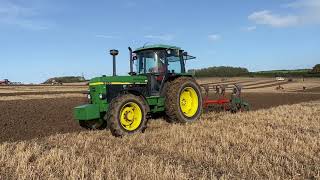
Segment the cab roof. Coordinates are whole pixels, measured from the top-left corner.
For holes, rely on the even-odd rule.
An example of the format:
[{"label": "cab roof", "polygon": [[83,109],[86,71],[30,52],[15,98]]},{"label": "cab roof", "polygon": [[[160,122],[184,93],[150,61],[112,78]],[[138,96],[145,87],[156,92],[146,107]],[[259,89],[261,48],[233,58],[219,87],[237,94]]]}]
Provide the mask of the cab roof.
[{"label": "cab roof", "polygon": [[138,48],[134,51],[134,53],[145,50],[156,49],[176,49],[181,50],[181,48],[176,46],[167,45],[161,44],[155,44],[153,45],[148,45]]}]

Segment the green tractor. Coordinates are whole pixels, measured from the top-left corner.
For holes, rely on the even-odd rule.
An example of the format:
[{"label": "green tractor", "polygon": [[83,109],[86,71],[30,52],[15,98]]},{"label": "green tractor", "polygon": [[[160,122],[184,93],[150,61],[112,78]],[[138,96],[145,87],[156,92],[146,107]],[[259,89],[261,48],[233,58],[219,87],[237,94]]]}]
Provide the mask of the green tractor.
[{"label": "green tractor", "polygon": [[180,48],[175,46],[165,45],[157,44],[159,45],[150,45],[139,48],[134,51],[129,47],[130,61],[130,69],[129,76],[116,76],[116,56],[119,52],[116,50],[110,50],[110,53],[113,57],[113,76],[104,76],[91,79],[89,83],[89,90],[88,95],[89,103],[85,105],[79,106],[74,108],[75,119],[79,122],[80,126],[89,129],[103,129],[108,127],[114,136],[122,136],[142,132],[146,129],[148,119],[155,115],[163,115],[168,122],[179,123],[187,123],[195,121],[200,117],[202,109],[202,96],[200,87],[190,73],[186,73],[185,65],[186,61],[195,58]]}]

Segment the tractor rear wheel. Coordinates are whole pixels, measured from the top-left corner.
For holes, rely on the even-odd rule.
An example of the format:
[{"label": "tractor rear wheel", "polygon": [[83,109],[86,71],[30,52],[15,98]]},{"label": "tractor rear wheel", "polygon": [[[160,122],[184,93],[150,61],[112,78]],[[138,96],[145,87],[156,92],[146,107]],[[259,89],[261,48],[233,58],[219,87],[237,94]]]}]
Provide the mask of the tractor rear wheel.
[{"label": "tractor rear wheel", "polygon": [[110,104],[109,109],[105,117],[108,125],[113,135],[119,137],[132,134],[139,132],[143,132],[146,128],[147,120],[146,116],[147,114],[147,106],[145,102],[141,97],[130,94],[124,94],[113,99]]},{"label": "tractor rear wheel", "polygon": [[199,86],[193,78],[187,77],[181,77],[174,80],[168,85],[165,100],[165,104],[166,114],[170,122],[174,122],[185,123],[192,122],[198,119],[202,112],[202,99],[201,90]]},{"label": "tractor rear wheel", "polygon": [[93,130],[102,130],[106,128],[107,126],[107,125],[106,121],[102,120],[87,120],[89,121],[80,120],[79,123],[80,126],[86,129]]}]

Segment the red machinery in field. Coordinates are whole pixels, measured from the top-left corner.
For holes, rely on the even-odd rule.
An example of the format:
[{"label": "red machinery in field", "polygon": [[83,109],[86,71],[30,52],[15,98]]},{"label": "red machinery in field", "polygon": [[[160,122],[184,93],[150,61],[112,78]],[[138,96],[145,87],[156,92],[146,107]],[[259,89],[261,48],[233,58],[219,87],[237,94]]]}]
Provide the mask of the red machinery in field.
[{"label": "red machinery in field", "polygon": [[209,98],[210,85],[202,85],[205,91],[205,95],[203,103],[203,107],[206,108],[211,105],[223,105],[225,109],[228,108],[224,105],[228,105],[226,104],[230,103],[230,99],[226,98],[225,95],[225,91],[226,87],[222,85],[216,85],[212,87],[215,89],[215,95],[218,95],[218,99],[214,99],[214,100]]},{"label": "red machinery in field", "polygon": [[[223,110],[228,111],[234,112],[243,111],[248,111],[249,109],[249,103],[245,102],[241,97],[241,92],[242,88],[240,84],[235,84],[233,88],[232,89],[231,98],[227,98],[226,95],[226,91],[227,85],[213,85],[211,89],[208,83],[204,85],[200,85],[204,88],[205,92],[205,95],[203,103],[203,108],[206,109],[212,106],[218,106],[222,108]],[[210,99],[209,97],[209,93],[212,88],[215,90],[215,95],[219,98],[215,99]]]},{"label": "red machinery in field", "polygon": [[11,82],[7,79],[2,80],[0,81],[0,85],[7,85]]}]

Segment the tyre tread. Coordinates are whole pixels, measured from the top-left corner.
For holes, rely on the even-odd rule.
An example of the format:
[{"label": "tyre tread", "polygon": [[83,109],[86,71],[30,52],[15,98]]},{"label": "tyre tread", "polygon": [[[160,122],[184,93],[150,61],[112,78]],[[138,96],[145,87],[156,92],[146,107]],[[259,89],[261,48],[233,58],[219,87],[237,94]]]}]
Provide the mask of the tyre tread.
[{"label": "tyre tread", "polygon": [[133,132],[143,131],[142,132],[146,129],[147,121],[146,117],[147,111],[147,105],[143,99],[141,99],[141,97],[133,95],[134,94],[122,94],[115,98],[110,102],[109,109],[104,119],[106,120],[112,134],[113,135],[117,137],[121,137],[125,135],[131,134],[133,133],[129,133],[122,128],[118,121],[119,111],[121,110],[123,102],[129,99],[132,99],[142,104],[142,107],[143,115],[142,123],[139,129]]}]

